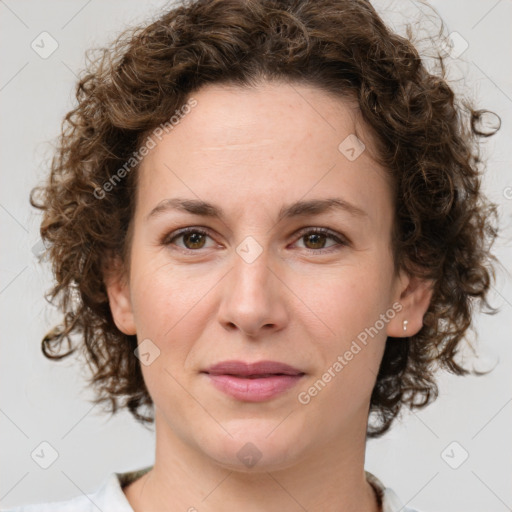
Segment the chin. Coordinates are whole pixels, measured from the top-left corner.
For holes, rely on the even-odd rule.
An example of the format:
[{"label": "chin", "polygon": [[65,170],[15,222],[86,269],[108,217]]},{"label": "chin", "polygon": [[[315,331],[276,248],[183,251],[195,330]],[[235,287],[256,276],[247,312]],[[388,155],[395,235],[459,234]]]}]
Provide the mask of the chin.
[{"label": "chin", "polygon": [[[285,421],[279,426],[281,419],[277,421],[274,417],[272,420],[254,420],[254,424],[250,425],[250,420],[241,421],[241,419],[223,426],[232,436],[225,434],[217,438],[209,436],[203,445],[198,447],[218,464],[227,469],[239,472],[250,473],[282,470],[290,467],[297,463],[301,453],[306,449],[306,436],[298,432],[294,433],[290,428],[291,423],[284,426]],[[238,429],[234,429],[234,422]]]}]

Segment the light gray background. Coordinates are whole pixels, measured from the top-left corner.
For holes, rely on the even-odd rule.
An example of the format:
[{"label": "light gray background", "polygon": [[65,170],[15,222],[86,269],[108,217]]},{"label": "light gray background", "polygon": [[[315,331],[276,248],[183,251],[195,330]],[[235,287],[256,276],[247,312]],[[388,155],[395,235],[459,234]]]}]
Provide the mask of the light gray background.
[{"label": "light gray background", "polygon": [[[0,78],[1,160],[0,217],[2,232],[0,310],[2,315],[0,375],[1,381],[0,425],[2,430],[0,480],[0,505],[4,508],[24,503],[66,499],[79,494],[93,492],[111,471],[128,471],[154,463],[154,434],[136,423],[128,413],[122,413],[110,420],[86,400],[93,395],[84,387],[83,372],[72,359],[50,363],[40,352],[40,338],[60,317],[43,299],[44,292],[51,286],[49,267],[39,265],[31,249],[39,240],[38,230],[39,216],[28,204],[28,192],[46,173],[51,147],[46,143],[58,135],[61,120],[72,104],[77,72],[83,66],[85,49],[110,42],[121,29],[155,15],[166,1],[28,1],[0,0],[0,33],[2,62]],[[490,300],[501,308],[497,316],[477,315],[475,325],[483,356],[479,367],[497,366],[490,375],[482,377],[440,376],[440,399],[424,411],[406,414],[384,438],[368,442],[366,468],[395,490],[405,503],[426,512],[500,512],[512,509],[512,430],[511,341],[512,285],[507,273],[500,270]],[[450,32],[457,31],[470,45],[460,58],[451,61],[455,88],[465,89],[478,98],[480,105],[501,114],[502,130],[483,146],[489,159],[484,185],[488,196],[499,205],[502,234],[494,249],[505,267],[511,268],[512,183],[511,158],[512,129],[511,37],[512,2],[508,0],[436,0],[431,3],[439,10]],[[423,7],[408,0],[394,1],[380,0],[373,3],[394,26],[404,17],[392,14],[397,11],[413,19]],[[45,440],[60,454],[55,463],[45,470],[32,461],[31,452]],[[48,59],[42,59],[31,47],[31,43],[44,30],[58,41],[59,47]],[[458,469],[451,469],[440,454],[455,440],[470,456]],[[460,447],[444,457],[457,461]]]}]

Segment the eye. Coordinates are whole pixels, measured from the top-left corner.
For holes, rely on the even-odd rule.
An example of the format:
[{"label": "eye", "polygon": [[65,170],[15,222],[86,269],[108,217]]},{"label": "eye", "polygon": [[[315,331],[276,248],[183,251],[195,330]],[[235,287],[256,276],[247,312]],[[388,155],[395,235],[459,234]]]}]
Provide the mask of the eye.
[{"label": "eye", "polygon": [[[307,228],[299,232],[299,240],[304,240],[306,245],[307,244],[313,248],[305,247],[305,250],[311,253],[324,253],[331,252],[344,246],[348,246],[349,242],[342,236],[325,228]],[[173,245],[186,251],[194,252],[199,250],[205,248],[206,239],[211,238],[208,231],[195,227],[188,227],[176,231],[165,237],[162,241],[162,245]],[[327,239],[330,239],[337,243],[326,248],[324,246]],[[183,246],[175,243],[178,239],[183,239]]]},{"label": "eye", "polygon": [[[308,228],[299,233],[300,237],[299,240],[304,240],[305,244],[309,244],[312,248],[305,247],[308,252],[315,253],[324,253],[331,252],[338,249],[341,247],[349,245],[347,240],[333,232],[325,228]],[[337,243],[327,248],[324,248],[325,241],[329,238]]]},{"label": "eye", "polygon": [[185,245],[184,247],[178,246],[183,249],[193,251],[204,248],[205,239],[209,236],[208,232],[202,229],[193,227],[184,228],[172,233],[161,242],[165,245],[177,245],[173,243],[176,240],[182,238]]}]

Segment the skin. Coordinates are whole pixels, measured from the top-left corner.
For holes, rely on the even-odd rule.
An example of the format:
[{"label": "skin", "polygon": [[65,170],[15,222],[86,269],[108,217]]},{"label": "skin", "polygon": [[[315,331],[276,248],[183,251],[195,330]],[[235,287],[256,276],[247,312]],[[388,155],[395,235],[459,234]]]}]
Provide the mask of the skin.
[{"label": "skin", "polygon": [[[373,143],[353,104],[312,87],[264,82],[252,89],[209,84],[193,95],[199,104],[147,154],[140,166],[129,268],[125,273],[110,271],[105,277],[113,317],[121,332],[137,335],[139,343],[149,338],[161,352],[149,366],[141,365],[144,379],[155,406],[156,452],[154,469],[123,490],[134,511],[217,511],[221,510],[268,511],[378,511],[376,496],[364,476],[365,445],[369,403],[387,337],[411,336],[419,331],[431,297],[431,283],[394,272],[390,242],[393,217],[392,192],[387,174],[371,158]],[[283,361],[306,373],[299,385],[263,403],[241,402],[218,391],[200,371],[226,359]],[[358,334],[376,323],[397,302],[403,307],[306,406],[298,402],[298,394],[313,385],[349,347]],[[277,221],[278,209],[295,201],[339,197],[365,211],[359,217],[341,210]],[[162,200],[175,197],[208,200],[226,211],[223,221],[172,209],[146,218]],[[352,162],[337,147],[348,135],[356,133],[367,149]],[[250,265],[235,250],[250,235],[263,251]],[[250,469],[236,455],[248,441],[256,446],[262,458]],[[209,236],[193,239],[181,236],[166,244],[177,229],[191,226],[206,229]],[[325,227],[349,241],[343,245],[327,236],[317,239],[299,230]],[[408,320],[407,333],[403,331],[403,320]]]}]

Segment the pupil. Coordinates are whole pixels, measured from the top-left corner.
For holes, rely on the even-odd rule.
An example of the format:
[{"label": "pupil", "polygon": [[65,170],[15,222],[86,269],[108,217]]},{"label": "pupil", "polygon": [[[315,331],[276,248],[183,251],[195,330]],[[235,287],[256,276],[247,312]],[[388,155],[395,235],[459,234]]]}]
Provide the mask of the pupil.
[{"label": "pupil", "polygon": [[313,244],[315,247],[313,248],[317,248],[322,246],[322,238],[325,236],[322,234],[314,233],[316,234],[311,234],[306,237],[307,239],[311,240],[312,237],[313,239]]},{"label": "pupil", "polygon": [[202,242],[203,235],[199,233],[190,233],[186,235],[185,234],[185,239],[187,247],[189,245],[189,241],[191,240],[190,244],[194,246],[193,248],[197,248],[196,245],[197,244],[201,245],[201,240]]}]

